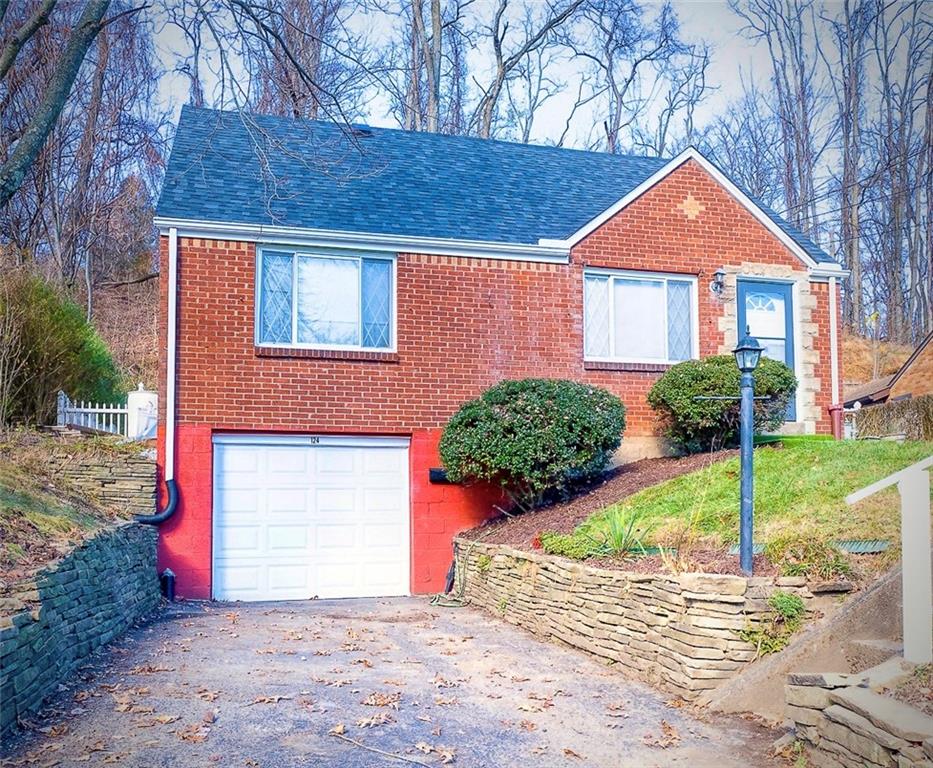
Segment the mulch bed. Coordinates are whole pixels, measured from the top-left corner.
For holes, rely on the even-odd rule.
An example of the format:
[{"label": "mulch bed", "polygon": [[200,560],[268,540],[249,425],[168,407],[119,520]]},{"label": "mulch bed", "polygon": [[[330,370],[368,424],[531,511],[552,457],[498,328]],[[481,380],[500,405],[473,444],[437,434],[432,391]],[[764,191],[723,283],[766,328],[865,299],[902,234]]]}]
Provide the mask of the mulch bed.
[{"label": "mulch bed", "polygon": [[737,455],[739,451],[730,450],[707,454],[700,454],[684,457],[648,459],[626,464],[609,473],[603,481],[580,492],[570,499],[520,515],[496,518],[479,527],[463,533],[464,538],[474,539],[481,538],[484,543],[501,544],[520,549],[530,549],[535,536],[543,531],[570,533],[591,514],[641,490],[664,481],[705,467],[712,463]]}]

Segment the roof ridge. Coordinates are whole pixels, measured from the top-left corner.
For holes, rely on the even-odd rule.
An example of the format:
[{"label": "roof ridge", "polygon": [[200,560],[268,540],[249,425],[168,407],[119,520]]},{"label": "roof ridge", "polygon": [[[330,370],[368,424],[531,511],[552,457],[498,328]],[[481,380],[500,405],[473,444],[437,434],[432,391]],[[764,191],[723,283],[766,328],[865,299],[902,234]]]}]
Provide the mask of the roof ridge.
[{"label": "roof ridge", "polygon": [[[378,126],[371,123],[363,123],[369,129],[373,131],[421,137],[428,140],[444,139],[487,144],[495,144],[513,147],[525,147],[529,149],[596,156],[624,160],[635,160],[652,161],[662,165],[674,158],[658,155],[641,155],[630,153],[611,153],[603,151],[530,142],[523,142],[494,138],[486,138],[465,134],[450,134],[438,132],[419,131],[395,127]],[[287,124],[298,124],[302,123],[339,129],[340,125],[337,121],[304,118],[299,118],[261,113],[246,113],[255,118]],[[223,109],[195,106],[186,103],[182,108],[182,114],[186,111],[194,111],[206,114],[235,116],[241,114],[241,110]],[[350,126],[361,125],[357,122],[348,122]]]}]

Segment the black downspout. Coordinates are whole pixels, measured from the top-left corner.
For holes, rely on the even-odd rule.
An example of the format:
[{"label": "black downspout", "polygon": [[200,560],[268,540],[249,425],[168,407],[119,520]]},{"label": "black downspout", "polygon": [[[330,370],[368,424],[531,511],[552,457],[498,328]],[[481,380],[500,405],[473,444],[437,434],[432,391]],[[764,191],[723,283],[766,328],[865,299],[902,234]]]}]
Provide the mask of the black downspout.
[{"label": "black downspout", "polygon": [[160,512],[152,515],[136,515],[135,520],[140,523],[150,525],[160,525],[169,519],[175,512],[177,507],[178,495],[176,481],[172,479],[166,481],[166,487],[168,494],[168,499],[166,507]]}]

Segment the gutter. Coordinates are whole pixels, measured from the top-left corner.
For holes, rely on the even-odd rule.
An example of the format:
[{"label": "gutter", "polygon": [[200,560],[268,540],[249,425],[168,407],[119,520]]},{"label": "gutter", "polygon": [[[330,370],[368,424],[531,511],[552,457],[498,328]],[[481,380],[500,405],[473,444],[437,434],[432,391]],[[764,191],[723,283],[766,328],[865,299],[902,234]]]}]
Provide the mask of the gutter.
[{"label": "gutter", "polygon": [[411,253],[457,257],[569,264],[570,247],[564,245],[534,244],[448,239],[442,238],[330,230],[285,226],[236,223],[166,217],[155,217],[154,222],[162,234],[170,233],[173,227],[182,237],[212,239],[230,239],[242,241],[319,248],[341,248],[351,250],[365,250],[395,253]]},{"label": "gutter", "polygon": [[176,375],[177,323],[177,257],[178,229],[173,227],[168,230],[168,287],[166,393],[165,412],[166,425],[165,442],[165,462],[164,477],[168,496],[166,508],[152,515],[137,515],[135,519],[140,523],[152,525],[159,525],[169,519],[177,510],[178,490],[174,475],[175,453],[175,409]]}]

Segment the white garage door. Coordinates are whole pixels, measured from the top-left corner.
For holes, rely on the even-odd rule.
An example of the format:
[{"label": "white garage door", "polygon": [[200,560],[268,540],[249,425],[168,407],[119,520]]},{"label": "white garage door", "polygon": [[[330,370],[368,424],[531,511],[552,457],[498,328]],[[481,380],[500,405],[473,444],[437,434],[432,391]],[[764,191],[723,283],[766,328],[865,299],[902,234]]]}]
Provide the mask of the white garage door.
[{"label": "white garage door", "polygon": [[214,437],[213,555],[213,597],[222,600],[271,600],[405,595],[409,593],[409,556],[408,439],[393,438],[303,437],[257,435],[220,435]]}]

